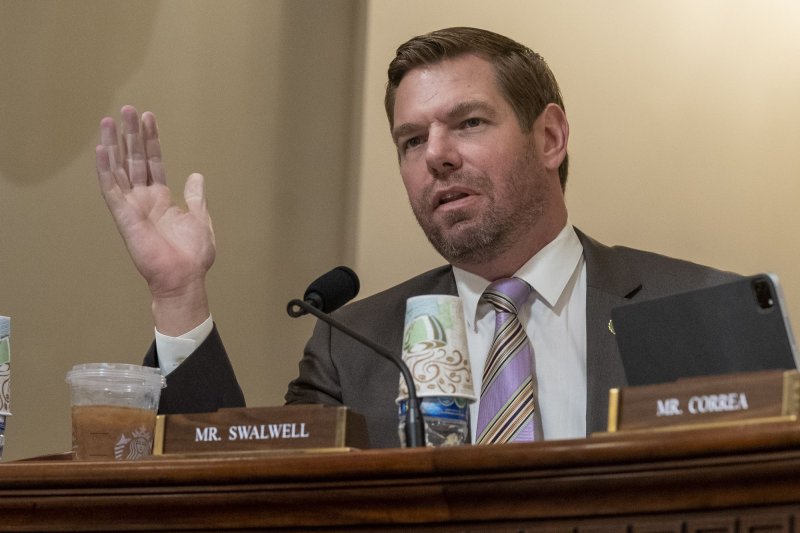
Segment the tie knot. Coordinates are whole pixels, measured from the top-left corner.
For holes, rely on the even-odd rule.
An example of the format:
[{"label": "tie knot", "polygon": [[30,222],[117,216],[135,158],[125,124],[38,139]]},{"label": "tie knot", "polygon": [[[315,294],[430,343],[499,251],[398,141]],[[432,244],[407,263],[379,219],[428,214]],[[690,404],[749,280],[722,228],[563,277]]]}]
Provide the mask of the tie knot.
[{"label": "tie knot", "polygon": [[510,313],[517,314],[518,310],[527,300],[532,289],[530,285],[522,279],[516,278],[504,278],[496,281],[489,285],[481,297],[490,303],[498,310]]}]

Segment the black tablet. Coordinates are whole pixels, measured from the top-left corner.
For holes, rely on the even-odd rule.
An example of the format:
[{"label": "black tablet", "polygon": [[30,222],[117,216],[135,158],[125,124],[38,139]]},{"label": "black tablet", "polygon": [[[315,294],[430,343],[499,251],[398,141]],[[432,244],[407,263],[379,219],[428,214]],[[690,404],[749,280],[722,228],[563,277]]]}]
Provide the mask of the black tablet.
[{"label": "black tablet", "polygon": [[629,385],[634,386],[670,382],[685,377],[778,369],[797,369],[795,344],[777,276],[770,274],[760,274],[715,286],[620,306],[612,310],[613,326]]}]

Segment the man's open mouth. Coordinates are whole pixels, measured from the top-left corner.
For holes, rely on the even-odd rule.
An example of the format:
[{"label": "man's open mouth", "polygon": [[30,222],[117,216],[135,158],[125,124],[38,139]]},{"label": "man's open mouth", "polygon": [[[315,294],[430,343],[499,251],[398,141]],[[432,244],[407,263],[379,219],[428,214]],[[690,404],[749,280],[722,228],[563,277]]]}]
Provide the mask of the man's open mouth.
[{"label": "man's open mouth", "polygon": [[439,197],[438,206],[439,206],[470,196],[466,193],[461,191],[454,191],[446,193]]}]

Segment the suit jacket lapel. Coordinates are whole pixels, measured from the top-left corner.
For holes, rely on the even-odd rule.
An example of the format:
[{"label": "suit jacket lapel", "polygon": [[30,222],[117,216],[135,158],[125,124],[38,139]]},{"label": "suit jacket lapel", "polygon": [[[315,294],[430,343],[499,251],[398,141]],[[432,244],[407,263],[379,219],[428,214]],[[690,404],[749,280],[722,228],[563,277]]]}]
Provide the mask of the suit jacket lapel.
[{"label": "suit jacket lapel", "polygon": [[624,386],[627,381],[611,323],[611,309],[631,298],[641,289],[642,285],[639,278],[614,250],[595,241],[576,229],[577,234],[583,245],[587,276],[587,305],[586,309],[587,359],[587,434],[607,430],[608,392],[610,388]]}]

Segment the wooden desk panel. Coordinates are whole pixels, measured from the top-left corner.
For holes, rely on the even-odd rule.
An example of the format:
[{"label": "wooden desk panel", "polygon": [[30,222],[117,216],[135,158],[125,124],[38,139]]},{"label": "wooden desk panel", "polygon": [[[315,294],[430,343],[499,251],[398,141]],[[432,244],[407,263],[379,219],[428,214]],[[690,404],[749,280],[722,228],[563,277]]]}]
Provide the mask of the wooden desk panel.
[{"label": "wooden desk panel", "polygon": [[683,533],[797,531],[800,514],[800,426],[793,424],[652,434],[599,436],[584,440],[435,449],[374,450],[306,455],[237,454],[214,457],[168,457],[135,462],[24,461],[0,465],[0,530],[33,531],[93,530],[140,531],[200,530],[407,531],[547,531],[651,533],[673,531]]}]

